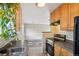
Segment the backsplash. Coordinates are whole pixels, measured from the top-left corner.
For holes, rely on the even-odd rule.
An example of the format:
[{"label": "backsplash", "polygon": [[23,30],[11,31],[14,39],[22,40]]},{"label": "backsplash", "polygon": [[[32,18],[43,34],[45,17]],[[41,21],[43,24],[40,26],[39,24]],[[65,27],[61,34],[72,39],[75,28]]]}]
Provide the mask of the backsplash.
[{"label": "backsplash", "polygon": [[62,31],[62,30],[58,33],[63,34],[65,34],[67,39],[70,40],[74,41],[73,40],[73,31]]},{"label": "backsplash", "polygon": [[57,33],[66,35],[66,37],[68,40],[72,40],[73,42],[73,31],[64,31],[60,30],[60,25],[57,26],[59,31]]},{"label": "backsplash", "polygon": [[53,37],[54,34],[51,32],[43,32],[43,38],[48,38]]}]

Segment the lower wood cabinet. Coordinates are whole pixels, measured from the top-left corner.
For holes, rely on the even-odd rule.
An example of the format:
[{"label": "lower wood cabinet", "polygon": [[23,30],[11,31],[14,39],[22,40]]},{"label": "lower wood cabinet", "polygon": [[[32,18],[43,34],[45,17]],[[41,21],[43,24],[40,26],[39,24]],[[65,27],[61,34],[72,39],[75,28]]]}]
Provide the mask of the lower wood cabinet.
[{"label": "lower wood cabinet", "polygon": [[57,56],[61,55],[61,47],[60,47],[56,45],[54,47],[54,55]]},{"label": "lower wood cabinet", "polygon": [[72,56],[73,54],[69,51],[57,45],[54,45],[54,56]]},{"label": "lower wood cabinet", "polygon": [[62,47],[61,56],[72,56],[72,53],[67,50],[63,48]]}]

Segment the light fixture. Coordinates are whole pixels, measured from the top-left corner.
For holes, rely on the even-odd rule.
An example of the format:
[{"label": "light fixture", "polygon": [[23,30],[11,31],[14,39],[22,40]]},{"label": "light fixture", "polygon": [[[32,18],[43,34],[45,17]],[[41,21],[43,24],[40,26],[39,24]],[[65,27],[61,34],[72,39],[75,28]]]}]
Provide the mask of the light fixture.
[{"label": "light fixture", "polygon": [[36,3],[36,6],[39,7],[44,7],[45,5],[45,3]]}]

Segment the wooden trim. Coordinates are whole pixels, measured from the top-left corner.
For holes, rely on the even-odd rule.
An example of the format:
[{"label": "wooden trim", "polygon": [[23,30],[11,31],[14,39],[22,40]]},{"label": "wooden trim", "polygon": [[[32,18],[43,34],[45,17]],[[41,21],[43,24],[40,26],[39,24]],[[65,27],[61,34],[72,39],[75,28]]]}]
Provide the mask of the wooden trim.
[{"label": "wooden trim", "polygon": [[22,23],[21,16],[22,16],[21,13],[21,7],[17,9],[16,12],[16,31],[20,31]]}]

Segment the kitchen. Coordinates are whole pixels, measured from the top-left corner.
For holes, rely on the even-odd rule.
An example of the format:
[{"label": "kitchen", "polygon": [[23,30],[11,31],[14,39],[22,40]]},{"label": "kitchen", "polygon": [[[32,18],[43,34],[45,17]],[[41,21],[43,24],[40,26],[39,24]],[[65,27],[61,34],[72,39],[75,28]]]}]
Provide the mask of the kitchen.
[{"label": "kitchen", "polygon": [[[44,39],[47,39],[47,42],[44,42],[48,45],[45,47],[49,47],[50,49],[47,48],[46,52],[47,50],[47,54],[51,55],[52,56],[71,56],[78,55],[78,50],[77,52],[78,47],[76,40],[77,42],[77,38],[76,38],[78,34],[76,33],[77,31],[76,25],[73,24],[77,22],[73,20],[78,18],[75,16],[79,16],[79,4],[77,3],[64,3],[62,4],[53,11],[50,13],[50,19],[51,25],[50,23],[51,32],[43,32]],[[52,43],[53,47],[51,45]],[[53,49],[54,50],[51,49],[52,47]],[[53,43],[52,41],[53,39]],[[76,43],[74,43],[75,41]]]},{"label": "kitchen", "polygon": [[[0,55],[2,56],[6,55],[7,56],[11,56],[15,55],[20,56],[77,56],[79,55],[78,48],[78,25],[79,21],[78,23],[79,15],[79,3],[47,3],[42,6],[44,7],[40,7],[39,8],[38,3],[20,3],[19,8],[18,6],[15,10],[14,8],[15,12],[15,13],[12,14],[16,16],[15,19],[16,20],[14,24],[17,26],[15,27],[14,27],[16,31],[17,36],[16,34],[12,39],[12,37],[8,38],[11,40],[0,40]],[[8,3],[6,4],[2,4],[4,7],[4,9],[2,10],[6,11],[5,6],[6,8],[8,4]],[[19,4],[14,4],[14,6],[17,5]],[[8,8],[9,10],[10,8],[10,7]],[[5,13],[4,17],[6,15]],[[10,6],[12,7],[12,8],[14,7]],[[12,13],[12,9],[11,10]],[[12,50],[14,51],[11,51]]]}]

